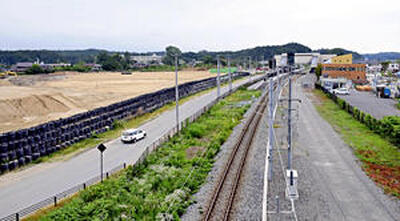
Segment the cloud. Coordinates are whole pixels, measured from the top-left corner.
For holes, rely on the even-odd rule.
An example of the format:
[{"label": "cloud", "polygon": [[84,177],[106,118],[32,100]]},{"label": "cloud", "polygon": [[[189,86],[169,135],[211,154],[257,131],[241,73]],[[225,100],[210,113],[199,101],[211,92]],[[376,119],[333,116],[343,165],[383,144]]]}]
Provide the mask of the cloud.
[{"label": "cloud", "polygon": [[145,51],[163,50],[169,44],[177,45],[184,50],[235,50],[263,45],[282,44],[289,42],[298,42],[314,48],[341,47],[362,52],[400,51],[400,15],[400,2],[393,0],[370,1],[354,0],[321,1],[317,0],[281,0],[277,1],[267,0],[205,0],[201,1],[187,0],[151,0],[147,1],[127,0],[72,0],[66,1],[44,0],[0,0],[0,49],[43,48],[53,49],[94,48],[102,48],[114,50]]}]

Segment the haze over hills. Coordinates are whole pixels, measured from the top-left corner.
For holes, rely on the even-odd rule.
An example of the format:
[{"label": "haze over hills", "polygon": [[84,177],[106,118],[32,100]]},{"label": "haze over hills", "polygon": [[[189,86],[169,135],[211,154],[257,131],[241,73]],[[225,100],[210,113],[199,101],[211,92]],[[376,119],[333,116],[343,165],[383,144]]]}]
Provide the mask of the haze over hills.
[{"label": "haze over hills", "polygon": [[364,58],[370,60],[374,60],[380,62],[380,61],[393,60],[399,60],[400,58],[400,53],[398,52],[381,52],[381,53],[363,54]]},{"label": "haze over hills", "polygon": [[[236,61],[247,60],[250,56],[252,60],[271,59],[275,54],[288,53],[299,53],[318,52],[322,54],[334,54],[341,55],[349,53],[352,53],[354,60],[363,61],[366,57],[368,61],[373,60],[379,61],[388,60],[393,60],[400,59],[400,53],[394,52],[387,52],[372,54],[367,54],[363,55],[356,52],[340,48],[326,49],[325,48],[314,50],[304,45],[297,43],[290,43],[282,45],[263,46],[235,51],[208,51],[204,50],[197,52],[184,52],[182,56],[184,60],[189,61],[194,60],[192,59],[201,60],[208,56],[214,58],[218,55],[225,56],[229,56]],[[87,49],[85,50],[28,50],[0,51],[0,64],[11,65],[20,62],[32,62],[38,60],[48,63],[57,63],[62,62],[76,64],[74,63],[82,62],[91,63],[96,61],[96,56],[102,53],[114,54],[119,53],[133,55],[150,55],[152,54],[163,55],[165,51],[141,53],[131,52],[122,52],[110,51],[99,49]]]}]

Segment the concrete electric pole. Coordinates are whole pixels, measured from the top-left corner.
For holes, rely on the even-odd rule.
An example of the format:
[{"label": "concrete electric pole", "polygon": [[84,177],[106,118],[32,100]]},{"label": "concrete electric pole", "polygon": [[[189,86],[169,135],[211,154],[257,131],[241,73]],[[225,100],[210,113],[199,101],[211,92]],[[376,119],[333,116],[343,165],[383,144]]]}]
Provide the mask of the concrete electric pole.
[{"label": "concrete electric pole", "polygon": [[230,61],[230,56],[227,57],[228,69],[229,83],[229,91],[233,90],[232,89],[232,83],[231,68],[230,70],[231,66]]},{"label": "concrete electric pole", "polygon": [[220,97],[220,57],[221,56],[217,55],[217,99],[221,98]]},{"label": "concrete electric pole", "polygon": [[176,105],[176,123],[177,131],[179,131],[179,96],[178,79],[178,57],[176,54],[175,59],[175,83]]}]

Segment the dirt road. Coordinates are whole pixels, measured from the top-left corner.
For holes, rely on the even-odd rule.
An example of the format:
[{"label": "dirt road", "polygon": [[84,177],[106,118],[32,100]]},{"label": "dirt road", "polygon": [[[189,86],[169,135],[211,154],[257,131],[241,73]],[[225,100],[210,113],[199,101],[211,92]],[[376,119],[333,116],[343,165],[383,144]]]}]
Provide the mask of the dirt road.
[{"label": "dirt road", "polygon": [[[140,95],[173,86],[175,82],[175,74],[172,72],[144,72],[132,73],[132,75],[122,75],[119,73],[103,72],[95,73],[79,73],[69,72],[55,74],[32,76],[20,76],[16,78],[5,80],[0,80],[0,123],[0,132],[4,132],[36,125],[47,121],[69,116],[98,107],[103,106]],[[182,83],[197,80],[215,76],[205,71],[200,72],[192,71],[184,71],[179,73],[179,82]]]}]

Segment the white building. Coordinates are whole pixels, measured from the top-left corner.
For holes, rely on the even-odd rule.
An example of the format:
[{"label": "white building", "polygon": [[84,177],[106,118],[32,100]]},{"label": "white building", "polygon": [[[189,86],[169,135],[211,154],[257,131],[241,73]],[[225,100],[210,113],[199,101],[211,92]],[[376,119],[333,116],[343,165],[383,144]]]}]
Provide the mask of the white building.
[{"label": "white building", "polygon": [[[295,53],[295,64],[298,65],[311,65],[311,67],[316,67],[318,63],[330,63],[331,58],[337,56],[334,54],[325,54],[315,53],[311,52],[313,53]],[[287,54],[285,53],[280,55],[275,55],[274,57],[277,66],[286,66],[287,64]]]},{"label": "white building", "polygon": [[393,73],[394,72],[396,72],[400,70],[399,68],[399,64],[395,63],[390,63],[388,66],[387,70]]},{"label": "white building", "polygon": [[136,62],[137,63],[146,65],[155,64],[162,64],[162,56],[159,56],[155,54],[151,55],[137,56],[131,56],[131,60]]}]

